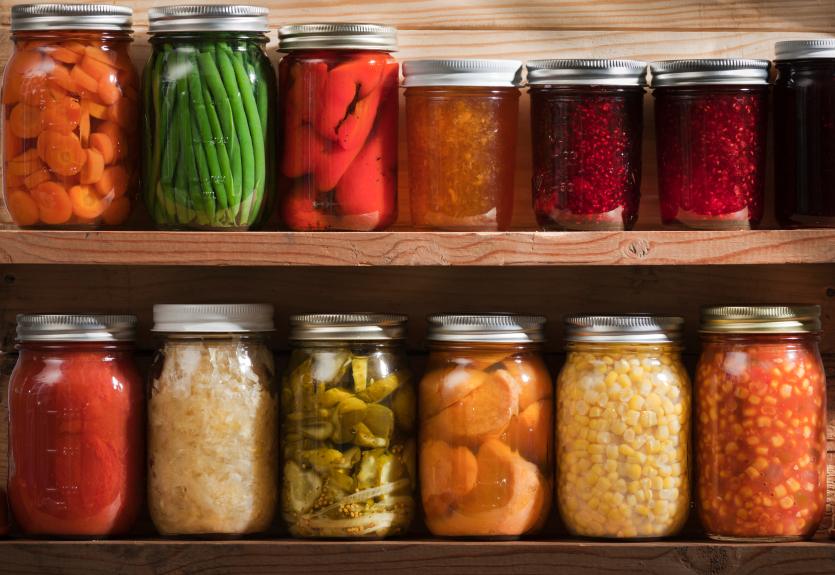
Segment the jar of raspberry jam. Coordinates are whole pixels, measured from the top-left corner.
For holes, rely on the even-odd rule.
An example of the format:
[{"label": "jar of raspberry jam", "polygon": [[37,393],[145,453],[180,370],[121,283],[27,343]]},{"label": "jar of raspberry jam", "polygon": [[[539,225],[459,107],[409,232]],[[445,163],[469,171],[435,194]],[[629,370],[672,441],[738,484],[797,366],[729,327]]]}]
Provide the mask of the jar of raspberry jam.
[{"label": "jar of raspberry jam", "polygon": [[757,227],[763,214],[766,167],[766,140],[768,116],[768,79],[770,63],[765,60],[730,59],[661,61],[650,65],[654,92],[660,205],[663,225],[700,229],[737,230]]},{"label": "jar of raspberry jam", "polygon": [[533,164],[532,190],[534,210],[540,229],[579,230],[630,230],[637,220],[640,195],[643,100],[647,66],[644,62],[617,60],[538,60],[527,63],[531,109]]},{"label": "jar of raspberry jam", "polygon": [[835,38],[777,42],[775,50],[778,75],[774,88],[775,157],[780,159],[775,165],[776,213],[779,223],[786,227],[835,227]]}]

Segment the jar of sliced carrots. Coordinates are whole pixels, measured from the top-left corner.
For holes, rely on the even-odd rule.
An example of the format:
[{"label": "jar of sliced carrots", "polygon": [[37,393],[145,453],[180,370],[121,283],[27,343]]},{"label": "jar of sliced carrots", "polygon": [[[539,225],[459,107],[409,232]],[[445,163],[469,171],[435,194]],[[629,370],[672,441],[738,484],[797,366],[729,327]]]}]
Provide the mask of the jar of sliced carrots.
[{"label": "jar of sliced carrots", "polygon": [[131,211],[138,153],[133,141],[138,121],[138,78],[128,54],[131,37],[132,9],[122,6],[83,4],[35,4],[13,6],[11,26],[15,48],[4,74],[2,95],[3,183],[6,206],[19,227],[86,227],[115,226],[125,223]]}]

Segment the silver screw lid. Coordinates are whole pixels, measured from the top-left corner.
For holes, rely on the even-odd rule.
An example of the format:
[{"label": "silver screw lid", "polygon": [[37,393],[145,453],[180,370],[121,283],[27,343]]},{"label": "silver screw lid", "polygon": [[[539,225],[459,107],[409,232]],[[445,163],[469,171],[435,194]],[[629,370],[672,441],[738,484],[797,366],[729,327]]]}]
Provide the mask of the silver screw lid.
[{"label": "silver screw lid", "polygon": [[699,85],[766,85],[768,81],[770,65],[769,60],[741,59],[691,59],[687,60],[669,60],[650,63],[650,69],[652,76],[652,87]]},{"label": "silver screw lid", "polygon": [[676,316],[666,316],[647,314],[602,315],[585,314],[575,314],[565,317],[566,340],[570,342],[655,344],[677,342],[681,339],[684,319]]},{"label": "silver screw lid", "polygon": [[775,44],[775,50],[776,60],[813,59],[835,59],[835,38],[828,38],[824,39],[800,40],[794,40],[780,41]]},{"label": "silver screw lid", "polygon": [[364,23],[307,23],[284,26],[279,29],[279,51],[284,52],[308,49],[329,49],[362,50],[392,52],[397,50],[397,31],[394,27],[380,24]]},{"label": "silver screw lid", "polygon": [[106,4],[53,4],[25,4],[13,6],[11,10],[11,31],[67,30],[131,31],[133,10],[129,7]]},{"label": "silver screw lid", "polygon": [[767,305],[728,305],[703,307],[701,313],[701,332],[706,333],[815,333],[821,331],[821,323],[820,319],[821,309],[818,305],[805,304]]},{"label": "silver screw lid", "polygon": [[268,17],[269,9],[261,7],[244,5],[176,5],[152,8],[148,11],[149,33],[182,32],[242,32],[265,33],[269,31]]},{"label": "silver screw lid", "polygon": [[646,86],[647,62],[628,60],[596,59],[549,59],[528,61],[526,65],[527,73],[527,84],[532,85],[589,85],[612,86]]},{"label": "silver screw lid", "polygon": [[453,86],[492,87],[518,87],[522,85],[522,62],[517,60],[483,59],[447,59],[445,60],[411,60],[403,63],[404,87]]},{"label": "silver screw lid", "polygon": [[154,324],[153,331],[167,333],[247,333],[268,332],[274,330],[273,319],[274,310],[272,304],[157,304],[153,308]]},{"label": "silver screw lid", "polygon": [[407,318],[405,315],[380,313],[322,313],[318,314],[302,314],[291,316],[290,321],[290,339],[297,341],[378,341],[397,340],[405,338]]},{"label": "silver screw lid", "polygon": [[17,339],[21,342],[97,342],[134,341],[137,319],[134,315],[84,314],[19,314],[17,318]]},{"label": "silver screw lid", "polygon": [[490,314],[436,314],[429,316],[427,320],[429,325],[427,339],[434,342],[487,343],[535,343],[544,341],[544,326],[547,318],[541,316],[518,314],[488,313]]}]

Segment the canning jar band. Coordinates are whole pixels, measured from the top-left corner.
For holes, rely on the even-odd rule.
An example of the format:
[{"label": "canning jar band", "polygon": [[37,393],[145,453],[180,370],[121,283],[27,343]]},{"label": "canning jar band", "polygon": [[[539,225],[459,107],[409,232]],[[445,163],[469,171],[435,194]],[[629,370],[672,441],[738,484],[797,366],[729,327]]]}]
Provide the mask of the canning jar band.
[{"label": "canning jar band", "polygon": [[740,305],[710,306],[701,309],[701,333],[767,334],[783,334],[816,333],[821,331],[820,313],[821,309],[819,305],[794,304],[790,305]]},{"label": "canning jar band", "polygon": [[274,330],[273,319],[274,310],[272,304],[156,304],[153,311],[154,319],[153,332],[171,334],[210,334],[236,334],[256,332],[270,332]]},{"label": "canning jar band", "polygon": [[593,314],[573,314],[565,317],[565,336],[567,342],[647,344],[672,343],[680,341],[684,322],[683,318],[676,316],[669,316],[646,314],[627,314],[615,315]]},{"label": "canning jar band", "polygon": [[105,4],[25,4],[13,6],[11,12],[11,24],[10,28],[12,32],[27,31],[77,30],[104,31],[120,31],[131,32],[133,11],[130,7]]},{"label": "canning jar band", "polygon": [[726,84],[749,85],[768,85],[770,62],[766,60],[737,59],[697,59],[693,60],[669,60],[650,63],[651,79],[651,87],[658,87],[694,85],[722,85]]},{"label": "canning jar band", "polygon": [[528,85],[571,85],[630,86],[645,86],[647,82],[646,78],[648,66],[646,62],[627,60],[589,59],[551,59],[529,61],[526,65]]},{"label": "canning jar band", "polygon": [[404,76],[403,87],[451,86],[517,88],[523,85],[522,76],[522,62],[517,60],[485,59],[448,59],[446,60],[415,60],[404,62],[402,67]]},{"label": "canning jar band", "polygon": [[780,41],[775,44],[775,60],[779,61],[805,59],[835,59],[835,38],[827,38],[823,39],[803,40],[792,40]]},{"label": "canning jar band", "polygon": [[489,314],[433,314],[426,319],[429,325],[427,339],[430,343],[496,344],[518,344],[539,343],[544,341],[544,326],[547,319],[542,316],[522,314],[493,313]]},{"label": "canning jar band", "polygon": [[22,343],[29,342],[93,342],[134,341],[137,322],[136,316],[130,315],[95,314],[18,314],[17,319],[17,340]]},{"label": "canning jar band", "polygon": [[285,52],[309,49],[345,50],[360,50],[390,52],[398,51],[396,27],[379,24],[367,23],[306,23],[281,27],[278,32],[279,45],[278,52]]},{"label": "canning jar band", "polygon": [[242,5],[175,5],[150,8],[148,13],[150,34],[170,32],[253,32],[265,34],[269,32],[268,16],[269,12],[268,8]]},{"label": "canning jar band", "polygon": [[325,313],[321,314],[298,314],[290,317],[290,341],[304,341],[333,342],[344,341],[373,343],[404,339],[406,335],[407,316],[399,314],[379,313]]}]

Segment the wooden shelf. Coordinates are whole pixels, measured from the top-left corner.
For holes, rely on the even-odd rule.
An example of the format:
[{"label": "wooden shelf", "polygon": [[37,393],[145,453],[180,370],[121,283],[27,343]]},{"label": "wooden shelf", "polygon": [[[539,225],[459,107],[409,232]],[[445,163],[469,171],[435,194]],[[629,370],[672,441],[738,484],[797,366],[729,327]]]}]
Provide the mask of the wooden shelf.
[{"label": "wooden shelf", "polygon": [[365,233],[253,232],[52,231],[0,230],[0,261],[9,264],[258,266],[544,266],[784,264],[835,263],[835,230],[769,230],[733,232],[681,231],[584,232],[425,232],[403,231]]},{"label": "wooden shelf", "polygon": [[509,573],[541,574],[566,573],[649,573],[665,575],[723,573],[789,574],[831,573],[835,562],[835,542],[826,541],[774,544],[737,544],[700,541],[623,542],[569,541],[537,541],[475,542],[414,540],[362,542],[272,540],[234,541],[187,541],[134,540],[105,542],[4,541],[0,543],[0,573],[82,573],[92,575],[120,572],[141,573],[293,573],[354,575],[398,573],[444,575],[505,575]]}]

